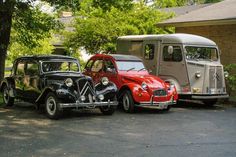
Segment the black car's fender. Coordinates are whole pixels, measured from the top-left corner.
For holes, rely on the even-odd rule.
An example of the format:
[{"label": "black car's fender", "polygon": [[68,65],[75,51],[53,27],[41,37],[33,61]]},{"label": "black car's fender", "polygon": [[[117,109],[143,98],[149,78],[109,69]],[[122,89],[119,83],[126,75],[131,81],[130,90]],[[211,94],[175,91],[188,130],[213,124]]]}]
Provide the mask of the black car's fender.
[{"label": "black car's fender", "polygon": [[9,96],[14,97],[15,97],[15,82],[13,78],[11,77],[7,77],[5,78],[4,78],[0,85],[0,92],[4,91],[3,90],[3,87],[6,86],[10,89],[11,89],[13,90],[14,91],[9,93],[13,93]]},{"label": "black car's fender", "polygon": [[116,85],[112,82],[110,82],[106,85],[103,85],[101,82],[97,84],[96,83],[95,88],[96,94],[99,95],[101,94],[104,95],[104,100],[113,100],[114,98],[117,94],[118,90]]},{"label": "black car's fender", "polygon": [[50,92],[54,93],[57,97],[57,98],[62,100],[66,100],[66,102],[75,102],[76,100],[76,96],[74,92],[74,89],[70,89],[72,88],[66,86],[66,85],[58,83],[54,83],[56,84],[50,84],[50,85],[45,87],[42,91],[42,92],[38,98],[37,97],[36,103],[43,103],[45,98],[49,92]]}]

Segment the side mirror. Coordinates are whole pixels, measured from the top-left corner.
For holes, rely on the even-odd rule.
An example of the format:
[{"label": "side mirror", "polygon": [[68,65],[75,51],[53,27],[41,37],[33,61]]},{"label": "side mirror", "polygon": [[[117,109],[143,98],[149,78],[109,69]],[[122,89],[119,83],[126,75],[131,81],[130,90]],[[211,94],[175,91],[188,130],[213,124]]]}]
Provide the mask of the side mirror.
[{"label": "side mirror", "polygon": [[115,73],[116,73],[115,69],[109,68],[108,69],[107,67],[106,72]]},{"label": "side mirror", "polygon": [[173,46],[168,46],[168,54],[171,54],[169,55],[173,54]]}]

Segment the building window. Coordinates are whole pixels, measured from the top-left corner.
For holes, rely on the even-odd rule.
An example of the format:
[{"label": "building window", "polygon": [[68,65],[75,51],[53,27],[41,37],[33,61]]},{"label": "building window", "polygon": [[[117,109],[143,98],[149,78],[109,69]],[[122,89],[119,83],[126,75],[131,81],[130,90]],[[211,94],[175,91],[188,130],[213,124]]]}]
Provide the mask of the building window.
[{"label": "building window", "polygon": [[147,44],[146,46],[145,44],[144,57],[146,60],[152,60],[154,58],[154,54],[155,46],[154,44]]},{"label": "building window", "polygon": [[182,52],[180,46],[173,46],[173,51],[172,53],[168,52],[168,46],[164,46],[163,51],[163,60],[165,61],[174,62],[178,62],[182,61]]}]

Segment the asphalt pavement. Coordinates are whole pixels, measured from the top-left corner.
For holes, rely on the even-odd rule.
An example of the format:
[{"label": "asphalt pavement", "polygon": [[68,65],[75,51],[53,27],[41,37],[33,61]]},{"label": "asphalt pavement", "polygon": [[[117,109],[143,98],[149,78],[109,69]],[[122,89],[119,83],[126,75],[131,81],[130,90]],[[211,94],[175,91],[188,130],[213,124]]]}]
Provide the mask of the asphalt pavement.
[{"label": "asphalt pavement", "polygon": [[186,104],[183,106],[177,106],[165,113],[154,110],[140,110],[134,114],[123,113],[122,110],[117,110],[113,116],[105,116],[101,114],[99,110],[91,110],[73,111],[68,113],[59,120],[50,120],[41,112],[36,110],[30,104],[18,103],[14,108],[4,108],[0,107],[0,157],[58,157],[62,156],[75,157],[236,157],[236,108],[223,105],[219,105],[215,107],[206,107],[195,104]]}]

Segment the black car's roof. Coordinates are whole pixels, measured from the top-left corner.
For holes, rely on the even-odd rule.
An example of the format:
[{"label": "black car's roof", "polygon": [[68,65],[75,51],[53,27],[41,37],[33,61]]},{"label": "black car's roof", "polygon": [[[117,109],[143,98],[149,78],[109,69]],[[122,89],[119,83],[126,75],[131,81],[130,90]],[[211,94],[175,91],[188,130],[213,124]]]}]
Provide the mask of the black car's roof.
[{"label": "black car's roof", "polygon": [[143,61],[141,59],[137,57],[132,55],[128,55],[114,54],[110,54],[110,56],[112,56],[115,60],[130,61]]},{"label": "black car's roof", "polygon": [[69,56],[57,55],[37,55],[33,56],[26,56],[17,58],[17,60],[38,60],[36,61],[45,60],[49,60],[58,59],[62,59],[77,60],[74,58]]}]

